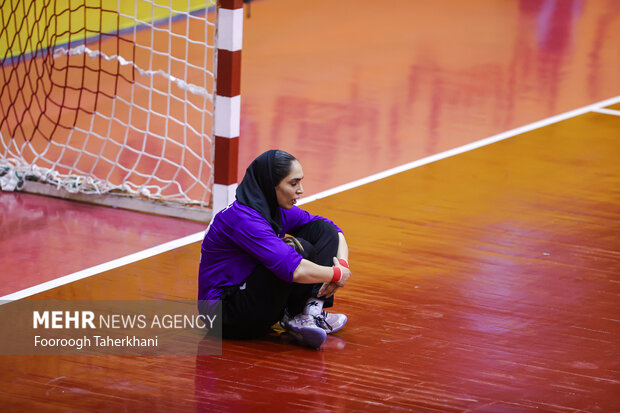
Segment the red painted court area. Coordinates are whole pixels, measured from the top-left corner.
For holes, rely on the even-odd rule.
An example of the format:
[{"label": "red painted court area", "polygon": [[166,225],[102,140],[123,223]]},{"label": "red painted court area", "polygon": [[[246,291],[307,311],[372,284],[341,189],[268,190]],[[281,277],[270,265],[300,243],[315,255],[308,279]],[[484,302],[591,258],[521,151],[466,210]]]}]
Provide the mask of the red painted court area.
[{"label": "red painted court area", "polygon": [[0,230],[0,248],[2,252],[2,263],[0,297],[94,266],[102,264],[112,259],[135,253],[154,246],[205,230],[206,224],[110,208],[95,207],[87,204],[23,193],[10,193],[0,192],[0,216],[2,223]]},{"label": "red painted court area", "polygon": [[[620,307],[618,303],[620,258],[620,119],[618,98],[516,133],[505,140],[412,169],[306,204],[306,210],[332,218],[346,232],[354,280],[337,297],[335,310],[348,314],[350,323],[316,351],[300,347],[278,329],[260,341],[224,341],[222,355],[163,357],[91,356],[0,356],[0,403],[8,411],[291,411],[608,412],[620,410]],[[277,146],[296,155],[303,162],[307,195],[565,112],[619,96],[620,3],[614,2],[524,0],[499,2],[399,1],[384,5],[368,1],[306,1],[264,0],[252,3],[252,17],[244,22],[240,170],[261,151]],[[205,229],[202,224],[48,199],[32,195],[0,193],[1,237],[4,294]],[[195,299],[199,243],[191,244],[35,295],[34,299]]]}]

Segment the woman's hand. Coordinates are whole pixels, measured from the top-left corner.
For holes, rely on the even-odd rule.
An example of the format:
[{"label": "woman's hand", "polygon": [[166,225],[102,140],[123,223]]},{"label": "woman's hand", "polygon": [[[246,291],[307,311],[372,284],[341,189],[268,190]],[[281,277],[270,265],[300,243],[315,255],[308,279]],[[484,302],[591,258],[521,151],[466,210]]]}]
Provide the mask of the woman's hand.
[{"label": "woman's hand", "polygon": [[[351,273],[347,266],[340,264],[337,258],[334,258],[334,266],[330,267],[316,264],[306,259],[302,259],[300,263],[295,270],[293,274],[293,282],[304,284],[313,284],[317,283],[334,284],[338,287],[343,287],[350,277]],[[340,272],[340,277],[336,277],[338,281],[334,282],[334,275]],[[346,264],[346,261],[342,261]]]},{"label": "woman's hand", "polygon": [[334,263],[334,267],[336,267],[340,268],[341,273],[341,277],[339,281],[335,282],[335,284],[339,287],[344,287],[346,284],[351,275],[351,272],[348,267],[342,265],[339,261],[337,257],[333,258]]},{"label": "woman's hand", "polygon": [[336,283],[323,283],[323,284],[317,295],[320,299],[322,297],[329,298],[334,295],[336,291],[339,287]]},{"label": "woman's hand", "polygon": [[334,257],[334,266],[339,267],[341,272],[341,276],[340,280],[336,282],[324,283],[318,293],[318,297],[326,296],[324,298],[328,298],[334,295],[337,289],[341,287],[344,287],[351,275],[351,272],[348,267],[341,265],[338,259]]}]

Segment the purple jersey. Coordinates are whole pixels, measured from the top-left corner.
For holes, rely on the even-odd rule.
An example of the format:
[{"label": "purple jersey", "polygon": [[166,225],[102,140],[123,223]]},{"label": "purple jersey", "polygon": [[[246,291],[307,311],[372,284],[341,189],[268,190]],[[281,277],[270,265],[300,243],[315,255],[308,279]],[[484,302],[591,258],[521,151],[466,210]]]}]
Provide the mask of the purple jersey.
[{"label": "purple jersey", "polygon": [[302,259],[301,255],[281,240],[285,234],[294,232],[308,223],[319,219],[329,222],[342,232],[333,222],[325,218],[313,215],[295,206],[290,209],[280,209],[282,220],[282,232],[277,235],[264,217],[253,209],[236,201],[215,215],[202,243],[199,273],[199,300],[214,300],[219,299],[222,287],[242,284],[258,264],[263,265],[281,279],[287,282],[292,282],[294,272]]}]

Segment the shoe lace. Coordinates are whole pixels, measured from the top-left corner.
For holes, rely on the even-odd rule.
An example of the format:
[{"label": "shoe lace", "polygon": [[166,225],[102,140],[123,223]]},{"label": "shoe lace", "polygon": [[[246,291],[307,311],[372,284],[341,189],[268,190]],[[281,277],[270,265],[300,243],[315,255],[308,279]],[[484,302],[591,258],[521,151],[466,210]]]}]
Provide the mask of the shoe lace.
[{"label": "shoe lace", "polygon": [[325,325],[330,331],[334,329],[332,327],[327,321],[327,311],[323,310],[320,315],[314,316],[313,316],[318,327],[324,328]]}]

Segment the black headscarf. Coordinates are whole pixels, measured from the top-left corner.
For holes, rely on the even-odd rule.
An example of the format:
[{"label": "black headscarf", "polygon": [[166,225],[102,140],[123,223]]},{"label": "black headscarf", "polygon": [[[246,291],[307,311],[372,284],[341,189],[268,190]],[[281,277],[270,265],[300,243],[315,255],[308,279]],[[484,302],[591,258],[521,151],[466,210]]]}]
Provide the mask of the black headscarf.
[{"label": "black headscarf", "polygon": [[242,181],[236,190],[236,198],[240,203],[249,207],[259,212],[269,223],[278,236],[282,228],[281,214],[277,199],[273,174],[274,164],[274,159],[276,150],[270,150],[258,156],[249,166]]}]

